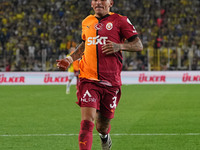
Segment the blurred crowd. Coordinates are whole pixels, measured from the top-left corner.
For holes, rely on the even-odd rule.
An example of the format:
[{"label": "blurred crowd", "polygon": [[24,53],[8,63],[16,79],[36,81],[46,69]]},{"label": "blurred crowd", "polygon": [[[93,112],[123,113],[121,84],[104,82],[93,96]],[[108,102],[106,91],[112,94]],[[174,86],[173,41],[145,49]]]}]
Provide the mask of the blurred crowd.
[{"label": "blurred crowd", "polygon": [[[76,47],[81,40],[81,22],[85,17],[93,12],[91,8],[89,0],[9,0],[0,0],[0,71],[56,71],[56,60],[65,57],[71,47]],[[123,52],[124,57],[123,64],[123,70],[200,70],[200,0],[114,0],[115,3],[111,11],[127,16],[135,26],[144,45],[144,51],[136,53],[129,53]]]}]

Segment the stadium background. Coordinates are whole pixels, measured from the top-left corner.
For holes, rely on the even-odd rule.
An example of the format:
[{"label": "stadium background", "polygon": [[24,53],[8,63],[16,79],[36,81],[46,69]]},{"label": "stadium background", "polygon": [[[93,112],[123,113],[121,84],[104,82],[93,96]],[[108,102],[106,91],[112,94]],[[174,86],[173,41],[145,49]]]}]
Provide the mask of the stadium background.
[{"label": "stadium background", "polygon": [[[9,0],[0,0],[0,71],[56,71],[56,59],[64,57],[67,54],[70,47],[75,46],[80,42],[81,26],[81,20],[85,18],[88,14],[93,13],[89,4],[88,5],[89,0]],[[144,51],[136,53],[127,53],[123,52],[124,57],[123,64],[123,70],[131,71],[136,70],[200,70],[200,16],[198,15],[200,12],[200,0],[145,0],[116,0],[112,11],[123,15],[127,15],[131,21],[135,26],[144,45]]]},{"label": "stadium background", "polygon": [[[127,71],[131,74],[136,73],[135,79],[138,83],[140,75],[143,78],[141,82],[148,81],[147,84],[140,85],[136,84],[122,86],[122,97],[119,105],[116,110],[115,119],[112,120],[112,128],[111,132],[113,143],[113,150],[199,150],[200,128],[200,103],[199,99],[200,79],[199,71],[200,67],[200,0],[116,0],[112,10],[123,15],[127,15],[135,26],[144,45],[144,50],[140,53],[124,53],[123,71]],[[77,46],[80,40],[81,29],[81,20],[86,16],[92,12],[87,0],[0,0],[0,118],[0,150],[78,150],[78,144],[77,142],[80,125],[80,112],[79,108],[76,104],[76,86],[72,85],[70,95],[65,94],[66,85],[50,85],[46,86],[40,85],[30,85],[22,86],[16,85],[15,80],[23,82],[25,74],[43,74],[41,81],[48,77],[52,77],[53,80],[52,74],[65,74],[57,71],[56,64],[56,59],[64,57],[68,53],[68,49],[72,46]],[[169,71],[173,74],[174,80],[180,79],[181,84],[155,84],[154,79],[163,75],[169,75]],[[100,150],[100,145],[98,133],[94,130],[93,150]],[[12,84],[12,86],[1,86],[6,84]],[[183,74],[177,78],[178,73]],[[36,82],[31,78],[31,82]],[[34,80],[39,77],[33,77]]]}]

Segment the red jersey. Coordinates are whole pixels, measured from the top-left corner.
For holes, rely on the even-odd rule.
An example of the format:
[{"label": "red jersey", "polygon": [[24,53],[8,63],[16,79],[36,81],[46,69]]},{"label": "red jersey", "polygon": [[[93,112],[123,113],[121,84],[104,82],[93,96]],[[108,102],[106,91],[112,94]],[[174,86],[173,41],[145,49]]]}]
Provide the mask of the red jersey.
[{"label": "red jersey", "polygon": [[108,55],[102,53],[102,46],[109,40],[116,43],[123,43],[125,39],[128,39],[138,34],[134,27],[126,16],[122,16],[118,14],[113,13],[109,13],[109,14],[99,19],[94,15],[90,15],[82,21],[82,38],[85,42],[85,49],[84,54],[80,63],[80,78],[84,78],[98,81],[103,82],[111,86],[117,86],[122,84],[121,81],[122,59],[122,55],[121,51]]}]

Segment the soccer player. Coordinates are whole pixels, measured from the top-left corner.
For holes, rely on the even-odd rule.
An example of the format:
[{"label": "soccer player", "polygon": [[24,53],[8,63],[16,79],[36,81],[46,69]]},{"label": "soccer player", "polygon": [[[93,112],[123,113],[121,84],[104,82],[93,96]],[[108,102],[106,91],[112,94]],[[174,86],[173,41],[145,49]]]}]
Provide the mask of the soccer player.
[{"label": "soccer player", "polygon": [[[111,129],[110,121],[113,117],[121,95],[121,87],[122,51],[142,51],[143,46],[135,28],[127,17],[114,13],[110,12],[110,8],[114,5],[114,0],[91,0],[91,6],[96,14],[87,16],[82,22],[82,43],[77,47],[76,51],[65,59],[57,60],[57,67],[64,71],[74,61],[82,57],[80,64],[80,70],[78,92],[77,91],[78,102],[77,102],[81,109],[81,120],[79,136],[79,146],[80,150],[91,150],[93,137],[92,136],[95,120],[96,122],[96,128],[100,135],[102,150],[110,150],[111,148],[112,141],[109,133]],[[126,38],[127,42],[125,44],[124,42]]]},{"label": "soccer player", "polygon": [[[79,70],[79,60],[77,60],[73,62],[68,69],[68,71],[69,81],[67,82],[66,89],[66,94],[69,94],[70,93],[70,89],[71,83],[74,77],[76,77],[77,81],[76,82],[76,87],[78,87],[78,83],[79,79],[78,80]],[[75,50],[75,47],[71,47],[70,50],[70,54],[66,56],[70,56]]]}]

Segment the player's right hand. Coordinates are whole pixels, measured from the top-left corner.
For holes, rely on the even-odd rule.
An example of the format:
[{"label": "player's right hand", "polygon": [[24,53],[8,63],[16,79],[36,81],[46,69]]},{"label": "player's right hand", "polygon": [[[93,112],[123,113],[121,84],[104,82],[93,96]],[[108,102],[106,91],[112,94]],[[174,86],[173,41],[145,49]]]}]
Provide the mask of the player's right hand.
[{"label": "player's right hand", "polygon": [[70,65],[73,61],[74,60],[70,57],[66,57],[65,59],[56,60],[57,64],[57,66],[60,70],[65,71]]}]

